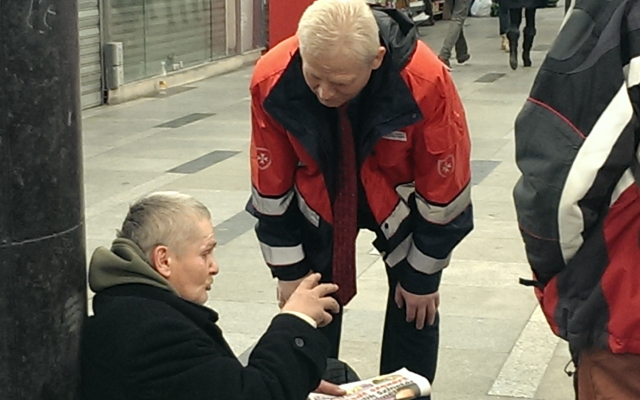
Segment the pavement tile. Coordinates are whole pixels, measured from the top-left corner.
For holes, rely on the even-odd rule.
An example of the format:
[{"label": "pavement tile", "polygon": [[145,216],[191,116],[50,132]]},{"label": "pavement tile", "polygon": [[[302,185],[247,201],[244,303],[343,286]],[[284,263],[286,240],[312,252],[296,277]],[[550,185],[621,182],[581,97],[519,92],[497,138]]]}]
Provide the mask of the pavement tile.
[{"label": "pavement tile", "polygon": [[449,349],[483,351],[488,353],[497,352],[503,352],[507,354],[511,351],[516,341],[525,325],[526,321],[523,320],[486,318],[478,317],[459,317],[442,313],[440,323],[440,349]]}]

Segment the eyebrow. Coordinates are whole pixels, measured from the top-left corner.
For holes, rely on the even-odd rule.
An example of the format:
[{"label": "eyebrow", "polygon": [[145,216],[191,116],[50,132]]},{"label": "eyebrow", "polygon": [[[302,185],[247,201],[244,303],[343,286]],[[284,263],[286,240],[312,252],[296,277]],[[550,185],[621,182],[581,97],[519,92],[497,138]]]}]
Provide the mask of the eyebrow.
[{"label": "eyebrow", "polygon": [[206,250],[212,250],[216,248],[218,244],[218,242],[216,241],[211,242],[213,243],[208,243],[201,249]]},{"label": "eyebrow", "polygon": [[354,81],[357,78],[354,76],[351,77],[334,79],[331,79],[330,82],[337,84],[348,84]]}]

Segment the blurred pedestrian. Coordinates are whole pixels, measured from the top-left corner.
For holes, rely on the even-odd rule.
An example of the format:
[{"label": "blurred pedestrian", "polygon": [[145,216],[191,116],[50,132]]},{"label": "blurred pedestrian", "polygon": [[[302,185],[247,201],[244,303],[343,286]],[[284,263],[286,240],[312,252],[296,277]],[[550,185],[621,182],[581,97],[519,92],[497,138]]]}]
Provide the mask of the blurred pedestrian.
[{"label": "blurred pedestrian", "polygon": [[449,27],[438,57],[446,65],[450,67],[450,60],[454,46],[455,48],[457,63],[462,64],[470,59],[470,55],[468,51],[468,46],[464,34],[463,27],[469,11],[471,0],[452,0],[452,6],[451,19],[449,23]]},{"label": "blurred pedestrian", "polygon": [[508,39],[509,47],[509,64],[512,70],[516,70],[518,65],[518,42],[520,35],[520,27],[522,20],[523,10],[525,15],[525,26],[523,30],[523,50],[522,57],[524,66],[529,68],[532,64],[530,54],[536,32],[535,19],[536,9],[546,7],[547,0],[502,0],[508,9],[510,24],[506,34]]},{"label": "blurred pedestrian", "polygon": [[510,25],[509,10],[505,0],[497,0],[498,8],[499,28],[499,32],[501,39],[501,44],[500,48],[504,51],[509,52],[509,43],[506,34]]}]

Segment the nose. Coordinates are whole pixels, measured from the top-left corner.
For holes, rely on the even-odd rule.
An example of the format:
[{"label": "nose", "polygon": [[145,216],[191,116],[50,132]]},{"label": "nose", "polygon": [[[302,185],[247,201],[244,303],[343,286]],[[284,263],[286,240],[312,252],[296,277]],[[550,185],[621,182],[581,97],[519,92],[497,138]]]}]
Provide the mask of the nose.
[{"label": "nose", "polygon": [[209,273],[210,275],[214,276],[218,274],[219,272],[219,268],[217,263],[214,257],[213,256],[210,258]]},{"label": "nose", "polygon": [[330,85],[323,83],[322,83],[318,86],[317,95],[321,101],[327,101],[331,99],[335,96],[335,90],[333,90],[330,86]]}]

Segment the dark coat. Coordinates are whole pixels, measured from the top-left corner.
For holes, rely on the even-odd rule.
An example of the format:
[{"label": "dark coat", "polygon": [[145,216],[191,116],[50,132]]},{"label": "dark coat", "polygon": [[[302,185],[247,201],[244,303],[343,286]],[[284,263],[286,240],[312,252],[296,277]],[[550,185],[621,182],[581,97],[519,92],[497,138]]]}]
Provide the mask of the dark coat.
[{"label": "dark coat", "polygon": [[548,0],[501,0],[500,5],[510,9],[531,8],[543,8],[547,7]]},{"label": "dark coat", "polygon": [[184,300],[169,291],[143,284],[129,284],[111,287],[98,293],[93,300],[94,315],[85,324],[82,347],[82,400],[126,400],[130,399],[205,400],[304,400],[310,391],[316,388],[325,369],[328,345],[322,334],[298,317],[287,315],[277,315],[254,349],[247,367],[243,367],[232,352],[216,323],[218,315],[210,309]]}]

